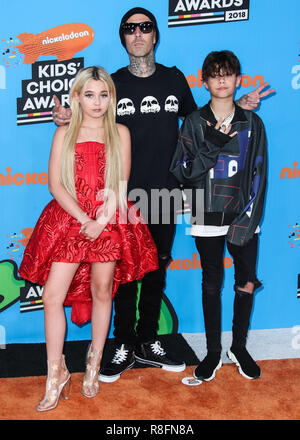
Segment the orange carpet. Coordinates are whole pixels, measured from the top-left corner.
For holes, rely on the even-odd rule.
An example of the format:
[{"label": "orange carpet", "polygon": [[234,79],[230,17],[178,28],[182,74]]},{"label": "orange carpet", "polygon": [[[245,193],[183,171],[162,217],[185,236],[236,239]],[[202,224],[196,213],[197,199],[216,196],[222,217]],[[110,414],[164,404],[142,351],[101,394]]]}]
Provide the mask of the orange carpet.
[{"label": "orange carpet", "polygon": [[253,381],[242,378],[234,364],[225,364],[217,373],[216,377],[213,381],[196,386],[186,386],[181,383],[182,377],[191,376],[194,367],[189,367],[182,373],[172,373],[153,368],[131,370],[123,374],[121,379],[111,384],[101,383],[101,391],[94,399],[87,399],[80,394],[83,373],[72,374],[70,401],[61,401],[56,409],[48,412],[36,413],[35,406],[43,396],[45,377],[33,377],[0,379],[0,420],[7,420],[198,420],[295,420],[300,418],[300,359],[288,359],[286,360],[271,360],[258,362],[262,370],[262,378]]}]

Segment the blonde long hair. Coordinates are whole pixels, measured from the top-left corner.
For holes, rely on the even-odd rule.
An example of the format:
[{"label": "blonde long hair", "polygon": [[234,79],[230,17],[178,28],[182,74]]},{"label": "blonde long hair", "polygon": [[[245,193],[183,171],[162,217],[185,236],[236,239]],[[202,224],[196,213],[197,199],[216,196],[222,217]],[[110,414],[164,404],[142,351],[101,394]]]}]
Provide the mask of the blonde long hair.
[{"label": "blonde long hair", "polygon": [[92,66],[80,70],[74,81],[69,94],[70,107],[72,112],[70,123],[66,131],[63,144],[60,168],[60,178],[63,185],[67,191],[71,194],[74,199],[77,199],[76,195],[74,175],[74,165],[75,147],[78,137],[79,132],[83,119],[83,113],[80,104],[74,97],[75,94],[80,94],[86,86],[88,81],[92,79],[102,81],[106,86],[109,92],[110,100],[108,108],[103,117],[105,139],[106,157],[105,180],[105,190],[113,191],[118,199],[119,208],[126,208],[126,188],[120,187],[120,183],[123,179],[123,173],[119,134],[115,120],[116,116],[116,90],[112,79],[105,69],[99,66]]}]

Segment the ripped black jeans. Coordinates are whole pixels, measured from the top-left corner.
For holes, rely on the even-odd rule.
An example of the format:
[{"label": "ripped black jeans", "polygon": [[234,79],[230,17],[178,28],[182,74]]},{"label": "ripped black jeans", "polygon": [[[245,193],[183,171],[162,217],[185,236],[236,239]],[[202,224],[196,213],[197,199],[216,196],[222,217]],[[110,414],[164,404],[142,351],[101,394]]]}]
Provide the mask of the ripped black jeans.
[{"label": "ripped black jeans", "polygon": [[147,224],[156,245],[159,259],[159,269],[148,273],[144,277],[141,284],[140,297],[138,308],[139,317],[137,325],[135,330],[137,311],[136,303],[137,301],[137,281],[120,285],[114,300],[115,313],[114,320],[114,335],[118,345],[124,343],[132,346],[139,342],[146,342],[157,338],[158,323],[160,312],[163,291],[165,287],[166,273],[166,268],[171,258],[171,250],[177,225],[173,224]]},{"label": "ripped black jeans", "polygon": [[[221,352],[221,292],[224,275],[223,257],[224,259],[225,236],[217,236],[215,237],[195,237],[196,246],[200,256],[203,271],[202,276],[202,301],[206,336],[207,348],[208,351]],[[262,285],[256,278],[256,267],[258,240],[258,234],[254,234],[254,236],[246,246],[238,246],[227,243],[227,248],[233,259],[235,274],[235,294],[233,324],[233,346],[245,347],[253,301],[253,293],[247,293],[240,290],[249,282],[254,283],[254,290]]]}]

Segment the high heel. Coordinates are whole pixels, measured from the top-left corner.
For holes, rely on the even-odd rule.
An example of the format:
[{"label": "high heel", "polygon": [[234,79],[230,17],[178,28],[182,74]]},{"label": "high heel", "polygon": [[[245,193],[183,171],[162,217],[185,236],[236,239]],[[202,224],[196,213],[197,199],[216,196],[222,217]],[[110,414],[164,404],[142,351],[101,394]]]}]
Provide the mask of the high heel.
[{"label": "high heel", "polygon": [[87,352],[86,361],[86,371],[83,379],[82,392],[83,395],[88,398],[93,398],[98,394],[99,390],[99,386],[98,375],[100,367],[100,364],[102,356],[102,351],[96,350],[93,349],[92,344],[90,344]]},{"label": "high heel", "polygon": [[71,381],[71,375],[64,385],[61,391],[60,395],[60,399],[63,400],[69,400],[70,389]]},{"label": "high heel", "polygon": [[69,396],[70,386],[70,380],[71,376],[67,368],[65,362],[65,358],[63,354],[61,359],[57,361],[47,361],[48,371],[47,370],[46,392],[44,397],[42,401],[36,407],[37,411],[46,411],[54,409],[57,406],[59,399],[64,400],[68,400]]}]

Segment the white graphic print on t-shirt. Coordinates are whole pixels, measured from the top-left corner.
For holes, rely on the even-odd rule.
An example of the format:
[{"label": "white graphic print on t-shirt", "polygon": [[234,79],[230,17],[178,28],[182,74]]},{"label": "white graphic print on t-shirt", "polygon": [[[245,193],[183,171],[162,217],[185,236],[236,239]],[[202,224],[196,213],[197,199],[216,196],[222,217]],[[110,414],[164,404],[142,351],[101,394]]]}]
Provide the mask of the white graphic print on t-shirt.
[{"label": "white graphic print on t-shirt", "polygon": [[152,96],[148,96],[144,97],[141,103],[140,110],[141,113],[157,113],[159,112],[161,108],[156,98]]},{"label": "white graphic print on t-shirt", "polygon": [[169,112],[173,112],[178,113],[179,106],[178,105],[178,100],[175,95],[171,95],[167,97],[165,103],[165,111]]},{"label": "white graphic print on t-shirt", "polygon": [[[140,113],[143,114],[154,113],[158,113],[161,111],[161,107],[157,99],[153,96],[147,96],[142,99],[140,106]],[[130,98],[123,98],[118,101],[117,106],[117,116],[123,116],[132,115],[135,113],[136,109],[133,102]],[[173,95],[169,95],[165,100],[163,109],[167,112],[171,112],[178,113],[179,105],[177,97]]]},{"label": "white graphic print on t-shirt", "polygon": [[124,98],[120,100],[119,101],[117,105],[117,115],[120,116],[131,115],[135,113],[135,108],[132,100],[128,98]]}]

